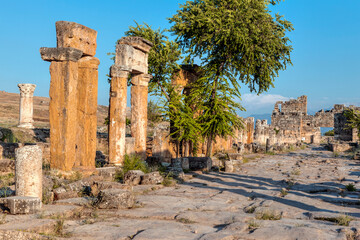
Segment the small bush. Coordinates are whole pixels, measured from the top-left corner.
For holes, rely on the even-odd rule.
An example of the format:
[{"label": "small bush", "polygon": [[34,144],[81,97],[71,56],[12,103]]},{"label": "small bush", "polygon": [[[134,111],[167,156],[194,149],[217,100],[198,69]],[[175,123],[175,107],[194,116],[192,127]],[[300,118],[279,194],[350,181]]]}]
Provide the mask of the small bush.
[{"label": "small bush", "polygon": [[170,176],[168,175],[166,176],[165,176],[162,183],[161,184],[166,187],[171,187],[176,185],[176,181]]},{"label": "small bush", "polygon": [[301,173],[300,169],[296,168],[298,169],[294,169],[291,173],[291,175],[300,175]]},{"label": "small bush", "polygon": [[256,218],[262,220],[280,220],[281,218],[281,214],[274,212],[276,211],[270,210],[265,210],[263,211],[262,211],[256,214]]},{"label": "small bush", "polygon": [[123,182],[124,177],[124,173],[122,169],[116,169],[114,177],[114,181],[119,182]]},{"label": "small bush", "polygon": [[260,227],[260,224],[257,222],[255,221],[257,220],[253,219],[249,221],[248,224],[248,229],[250,230],[254,230]]},{"label": "small bush", "polygon": [[350,191],[356,191],[357,190],[354,184],[350,183],[344,187],[347,189],[345,190]]},{"label": "small bush", "polygon": [[125,155],[125,158],[123,168],[123,172],[125,175],[128,171],[133,170],[140,170],[144,172],[144,173],[148,173],[149,172],[149,168],[146,162],[141,160],[139,156],[135,155],[130,155],[132,156]]},{"label": "small bush", "polygon": [[281,197],[285,197],[288,193],[289,192],[285,189],[281,189],[281,193],[280,191]]},{"label": "small bush", "polygon": [[350,216],[346,215],[342,215],[338,217],[337,216],[336,221],[337,225],[344,226],[349,226],[349,223],[353,220]]}]

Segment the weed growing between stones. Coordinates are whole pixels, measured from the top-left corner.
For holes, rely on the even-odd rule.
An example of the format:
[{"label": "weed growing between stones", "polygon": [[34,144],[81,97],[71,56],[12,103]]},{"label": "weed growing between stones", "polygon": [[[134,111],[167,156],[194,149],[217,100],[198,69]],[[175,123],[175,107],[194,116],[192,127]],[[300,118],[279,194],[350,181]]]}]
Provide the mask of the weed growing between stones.
[{"label": "weed growing between stones", "polygon": [[176,185],[176,182],[169,174],[165,176],[163,182],[161,184],[166,187],[171,187]]},{"label": "weed growing between stones", "polygon": [[180,219],[176,219],[176,221],[181,223],[188,224],[192,224],[196,223],[196,222],[186,218],[178,218]]},{"label": "weed growing between stones", "polygon": [[353,219],[349,216],[345,214],[343,215],[341,215],[335,219],[337,225],[344,226],[349,226],[349,224]]},{"label": "weed growing between stones", "polygon": [[8,221],[6,221],[7,214],[1,214],[0,219],[0,224],[4,224]]},{"label": "weed growing between stones", "polygon": [[149,172],[149,168],[145,161],[142,161],[139,156],[135,155],[129,155],[131,156],[125,155],[124,165],[123,166],[123,170],[124,174],[131,170],[140,170],[145,173],[147,173]]},{"label": "weed growing between stones", "polygon": [[281,214],[279,213],[277,213],[273,210],[267,209],[257,213],[256,215],[256,219],[263,220],[280,220],[281,218]]},{"label": "weed growing between stones", "polygon": [[259,228],[260,226],[260,225],[255,219],[251,219],[248,223],[248,229],[251,231],[253,231]]},{"label": "weed growing between stones", "polygon": [[244,209],[245,213],[249,213],[250,214],[255,212],[256,208],[256,206],[252,205],[254,206],[249,206]]},{"label": "weed growing between stones", "polygon": [[285,197],[288,193],[287,189],[282,188],[280,193],[281,197]]},{"label": "weed growing between stones", "polygon": [[293,175],[297,175],[297,176],[301,174],[301,173],[300,169],[297,168],[295,169],[289,174]]},{"label": "weed growing between stones", "polygon": [[354,184],[350,183],[349,184],[345,186],[346,190],[352,192],[352,191],[356,191],[357,190]]},{"label": "weed growing between stones", "polygon": [[334,158],[339,157],[339,153],[337,152],[333,152],[333,157],[336,157]]}]

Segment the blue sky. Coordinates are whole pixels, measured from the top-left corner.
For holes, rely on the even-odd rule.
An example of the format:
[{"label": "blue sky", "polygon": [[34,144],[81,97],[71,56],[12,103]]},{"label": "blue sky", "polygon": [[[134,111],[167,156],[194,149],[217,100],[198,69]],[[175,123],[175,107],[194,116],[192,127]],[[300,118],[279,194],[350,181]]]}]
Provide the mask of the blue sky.
[{"label": "blue sky", "polygon": [[[106,75],[112,62],[106,53],[114,51],[116,40],[122,37],[130,25],[134,25],[134,20],[140,23],[145,22],[155,28],[170,28],[167,18],[175,14],[183,0],[134,0],[130,1],[122,0],[113,1],[107,0],[98,1],[94,0],[36,0],[30,1],[21,0],[17,1],[2,1],[0,11],[0,27],[1,31],[0,44],[0,90],[18,93],[17,83],[34,83],[38,86],[35,91],[35,96],[48,96],[50,82],[49,63],[42,61],[39,52],[39,47],[56,47],[56,41],[55,22],[61,20],[72,21],[85,25],[98,31],[97,45],[98,45],[96,57],[100,58],[99,75],[99,104],[108,105],[108,98],[109,86]],[[259,97],[249,93],[246,86],[242,87],[243,103],[248,111],[239,115],[245,116],[258,113],[271,113],[275,101],[295,98],[301,95],[308,95],[308,109],[313,111],[331,107],[336,103],[360,105],[360,45],[360,0],[287,0],[272,8],[273,12],[278,12],[293,23],[295,30],[289,34],[294,49],[292,53],[293,66],[289,66],[275,81],[275,87]]]}]

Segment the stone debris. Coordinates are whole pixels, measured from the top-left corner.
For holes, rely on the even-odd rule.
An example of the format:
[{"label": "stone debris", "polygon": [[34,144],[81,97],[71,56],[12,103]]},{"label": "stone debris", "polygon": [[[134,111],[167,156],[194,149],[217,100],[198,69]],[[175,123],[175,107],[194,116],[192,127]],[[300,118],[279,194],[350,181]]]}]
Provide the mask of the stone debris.
[{"label": "stone debris", "polygon": [[36,197],[15,196],[11,196],[13,197],[2,198],[1,197],[0,202],[2,209],[9,209],[10,214],[33,214],[38,212],[41,208],[42,204],[40,199]]},{"label": "stone debris", "polygon": [[96,206],[101,209],[124,209],[133,207],[135,203],[135,198],[133,194],[129,191],[121,189],[106,189],[100,191],[97,197],[97,201],[95,203]]},{"label": "stone debris", "polygon": [[144,176],[144,172],[143,172],[140,170],[131,170],[126,173],[125,172],[124,179],[124,183],[128,185],[135,186],[135,185],[139,185],[143,176]]},{"label": "stone debris", "polygon": [[145,174],[142,176],[141,177],[141,184],[144,185],[153,185],[160,184],[162,183],[164,179],[160,174],[159,172],[150,172],[152,173]]}]

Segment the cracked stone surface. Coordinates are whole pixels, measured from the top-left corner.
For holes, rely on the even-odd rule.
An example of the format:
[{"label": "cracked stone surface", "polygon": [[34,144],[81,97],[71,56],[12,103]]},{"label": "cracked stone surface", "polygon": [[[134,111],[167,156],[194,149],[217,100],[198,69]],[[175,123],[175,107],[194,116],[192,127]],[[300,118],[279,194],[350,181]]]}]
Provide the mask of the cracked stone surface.
[{"label": "cracked stone surface", "polygon": [[[360,239],[360,160],[351,160],[346,156],[333,157],[333,153],[320,148],[313,147],[303,150],[277,155],[261,155],[245,156],[243,164],[240,171],[235,173],[216,173],[200,174],[190,173],[186,175],[194,175],[191,179],[174,187],[155,188],[151,186],[134,186],[133,189],[137,203],[135,208],[120,210],[82,208],[80,212],[85,215],[80,218],[78,213],[66,218],[64,222],[64,230],[68,235],[68,239],[182,239],[267,239]],[[30,221],[31,216],[18,216],[4,219],[8,222],[1,226],[0,230],[12,230],[10,222]],[[347,184],[354,184],[358,191],[346,191]],[[339,225],[338,220],[350,219],[349,226]],[[46,206],[48,212],[52,207],[61,207],[60,204],[55,206]],[[22,231],[35,232],[31,227]],[[278,220],[265,220],[272,218],[281,218]],[[55,220],[48,218],[49,222]],[[89,211],[89,215],[84,214]]]}]

